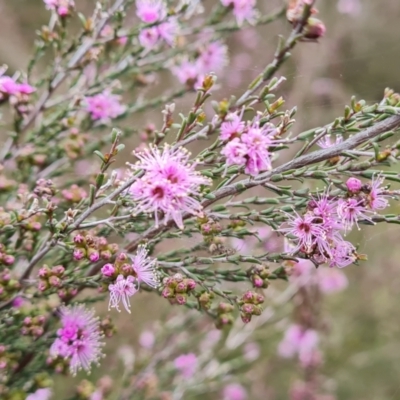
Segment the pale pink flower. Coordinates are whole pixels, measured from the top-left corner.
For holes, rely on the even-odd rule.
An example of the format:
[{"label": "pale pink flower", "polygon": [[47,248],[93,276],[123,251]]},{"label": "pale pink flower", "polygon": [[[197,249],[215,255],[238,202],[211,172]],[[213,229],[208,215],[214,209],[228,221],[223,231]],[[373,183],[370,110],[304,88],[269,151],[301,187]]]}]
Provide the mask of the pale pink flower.
[{"label": "pale pink flower", "polygon": [[135,283],[136,279],[132,276],[129,276],[125,279],[123,275],[119,275],[116,280],[114,284],[110,284],[109,287],[110,296],[109,303],[109,310],[112,308],[116,308],[117,311],[120,312],[119,305],[121,301],[125,309],[128,313],[131,313],[130,308],[130,299],[137,291]]},{"label": "pale pink flower", "polygon": [[139,18],[144,22],[150,24],[162,20],[166,17],[167,13],[167,6],[164,0],[136,0],[136,6],[137,8],[136,13]]},{"label": "pale pink flower", "polygon": [[154,27],[147,28],[141,30],[138,37],[140,44],[145,48],[150,50],[154,48],[158,43],[160,38],[158,30],[156,26]]},{"label": "pale pink flower", "polygon": [[348,14],[354,16],[356,16],[360,14],[362,10],[362,7],[361,0],[338,0],[337,7],[337,9],[340,13],[344,14]]},{"label": "pale pink flower", "polygon": [[139,284],[144,283],[150,287],[155,288],[159,286],[159,280],[157,275],[155,271],[155,268],[157,261],[156,259],[152,259],[149,257],[147,257],[148,251],[145,246],[139,246],[136,255],[132,256],[131,255],[132,267],[136,275],[136,278]]},{"label": "pale pink flower", "polygon": [[256,0],[221,0],[221,3],[225,6],[233,6],[233,14],[236,18],[238,25],[240,26],[246,21],[253,24],[257,15],[255,8],[256,4]]},{"label": "pale pink flower", "polygon": [[75,6],[74,0],[44,0],[47,9],[50,10],[55,11],[59,16],[64,17],[70,14],[70,13]]},{"label": "pale pink flower", "polygon": [[188,86],[196,88],[201,87],[201,84],[204,78],[204,75],[199,68],[196,62],[186,59],[182,59],[179,63],[171,67],[171,71],[174,75],[178,79],[180,83],[188,85]]},{"label": "pale pink flower", "polygon": [[381,187],[384,181],[384,177],[378,176],[373,178],[371,185],[370,192],[368,198],[368,204],[372,211],[376,211],[385,209],[389,205],[389,201],[387,199],[388,196],[384,194],[384,188]]},{"label": "pale pink flower", "polygon": [[344,290],[348,285],[348,280],[345,274],[341,271],[337,269],[320,267],[316,270],[318,280],[318,284],[321,291],[326,294],[330,294],[338,292]]},{"label": "pale pink flower", "polygon": [[28,395],[25,400],[48,400],[51,398],[52,394],[52,393],[51,389],[47,388],[37,389],[34,393],[28,394]]},{"label": "pale pink flower", "polygon": [[243,132],[245,127],[245,123],[242,119],[242,115],[239,115],[235,113],[229,113],[225,118],[224,122],[221,124],[220,133],[220,139],[224,141],[229,140],[236,136],[241,135]]},{"label": "pale pink flower", "polygon": [[228,50],[226,45],[219,41],[215,41],[206,45],[204,48],[200,50],[200,53],[197,59],[197,64],[199,71],[205,74],[210,72],[219,73],[223,69],[227,62],[227,52]]},{"label": "pale pink flower", "polygon": [[237,383],[231,383],[227,385],[226,385],[223,390],[223,400],[245,400],[248,398],[246,389],[241,385]]},{"label": "pale pink flower", "polygon": [[144,348],[149,350],[152,349],[155,343],[155,336],[153,332],[151,331],[143,331],[140,335],[139,340],[139,344]]},{"label": "pale pink flower", "polygon": [[188,379],[192,377],[195,373],[197,368],[198,363],[197,356],[193,353],[189,353],[187,354],[183,354],[179,356],[174,360],[174,364],[175,368],[179,371],[184,378]]},{"label": "pale pink flower", "polygon": [[307,329],[297,324],[292,324],[286,331],[284,337],[278,346],[278,353],[281,357],[286,358],[291,358],[297,355],[301,361],[305,362],[308,360],[310,360],[313,354],[317,349],[319,341],[319,337],[317,331],[311,329]]}]

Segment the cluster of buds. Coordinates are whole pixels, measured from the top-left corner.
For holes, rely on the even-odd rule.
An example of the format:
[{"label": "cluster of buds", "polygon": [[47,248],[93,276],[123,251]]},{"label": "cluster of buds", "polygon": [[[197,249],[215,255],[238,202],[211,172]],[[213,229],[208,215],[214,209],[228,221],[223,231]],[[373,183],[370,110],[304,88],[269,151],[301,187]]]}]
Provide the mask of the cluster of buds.
[{"label": "cluster of buds", "polygon": [[0,300],[3,300],[11,298],[14,294],[20,290],[21,286],[18,280],[12,278],[11,275],[10,270],[7,268],[0,272]]},{"label": "cluster of buds", "polygon": [[21,226],[26,230],[28,231],[37,232],[42,228],[42,224],[39,222],[40,214],[30,215],[30,211],[26,210],[23,210],[18,214],[17,219],[22,222],[20,222]]},{"label": "cluster of buds", "polygon": [[70,132],[68,137],[59,144],[65,152],[68,158],[73,159],[77,159],[80,155],[81,157],[84,147],[88,140],[88,135],[79,132],[78,128],[70,128]]},{"label": "cluster of buds", "polygon": [[172,304],[176,303],[181,305],[186,304],[188,296],[196,287],[196,283],[193,279],[185,278],[182,274],[178,273],[172,276],[164,278],[163,283],[164,287],[162,291],[162,297],[169,299]]},{"label": "cluster of buds", "polygon": [[210,309],[212,305],[212,301],[214,298],[214,293],[212,292],[205,292],[207,291],[200,293],[199,292],[197,296],[200,307],[205,310],[209,310]]},{"label": "cluster of buds", "polygon": [[11,214],[7,213],[4,209],[5,208],[0,207],[0,228],[5,227],[3,226],[8,225],[10,224],[12,219],[11,218]]},{"label": "cluster of buds", "polygon": [[12,372],[18,365],[18,362],[19,354],[13,353],[8,352],[6,346],[0,344],[0,372],[1,370],[0,379],[0,394],[2,394],[1,390],[2,386],[1,383],[7,382],[6,381],[8,377],[8,373]]},{"label": "cluster of buds", "polygon": [[225,326],[230,325],[233,323],[234,319],[233,312],[235,308],[233,305],[225,302],[221,302],[218,306],[216,310],[217,317],[216,320],[216,327],[217,329],[221,329]]},{"label": "cluster of buds", "polygon": [[202,218],[198,220],[200,231],[202,234],[204,238],[205,243],[209,243],[209,244],[213,243],[215,236],[218,236],[221,232],[222,228],[219,222],[217,222],[209,218]]},{"label": "cluster of buds", "polygon": [[82,188],[75,184],[72,184],[69,189],[64,189],[62,192],[62,196],[69,202],[74,203],[78,203],[80,202],[87,197],[87,192]]},{"label": "cluster of buds", "polygon": [[8,266],[12,265],[15,261],[15,257],[13,255],[9,254],[7,254],[7,250],[5,246],[2,244],[0,244],[0,264],[2,264]]},{"label": "cluster of buds", "polygon": [[[295,26],[303,17],[305,7],[310,7],[315,2],[311,0],[291,0],[287,10],[286,16],[289,22]],[[315,40],[321,37],[325,34],[326,30],[324,23],[320,20],[314,17],[309,17],[304,29],[304,37],[307,39]],[[312,7],[310,11],[312,15],[313,14],[317,14],[318,12],[317,8]]]},{"label": "cluster of buds", "polygon": [[253,315],[257,316],[261,315],[262,311],[261,305],[264,301],[264,297],[260,294],[251,291],[247,291],[238,301],[238,305],[240,306],[241,318],[244,323],[249,323]]},{"label": "cluster of buds", "polygon": [[108,263],[103,266],[101,270],[103,276],[109,280],[113,281],[120,275],[125,277],[132,276],[136,277],[136,273],[132,267],[132,263],[130,257],[126,253],[120,252],[117,256],[114,263]]},{"label": "cluster of buds", "polygon": [[40,315],[32,317],[28,316],[24,318],[23,322],[23,326],[21,329],[21,334],[25,336],[31,336],[35,338],[37,338],[43,335],[44,331],[45,316],[41,315]]},{"label": "cluster of buds", "polygon": [[258,288],[264,288],[264,289],[268,288],[269,284],[269,279],[268,279],[270,275],[269,267],[265,265],[255,265],[257,266],[253,266],[248,272],[248,275],[253,287]]},{"label": "cluster of buds", "polygon": [[39,269],[38,275],[39,279],[38,288],[42,292],[50,288],[59,288],[63,286],[62,283],[64,277],[65,269],[62,265],[58,265],[51,268],[46,265],[42,265],[44,266]]},{"label": "cluster of buds", "polygon": [[102,237],[98,237],[88,234],[82,233],[78,233],[73,239],[75,246],[73,253],[73,258],[77,261],[84,259],[86,259],[94,263],[101,259],[107,261],[111,259],[114,254],[118,251],[118,244],[109,244],[106,238]]},{"label": "cluster of buds", "polygon": [[112,337],[116,332],[116,330],[115,325],[114,325],[109,317],[106,317],[100,321],[100,329],[104,336],[108,338]]},{"label": "cluster of buds", "polygon": [[56,193],[56,189],[52,181],[44,179],[40,179],[36,182],[36,186],[34,190],[34,194],[39,198],[41,198],[50,201],[52,198]]}]

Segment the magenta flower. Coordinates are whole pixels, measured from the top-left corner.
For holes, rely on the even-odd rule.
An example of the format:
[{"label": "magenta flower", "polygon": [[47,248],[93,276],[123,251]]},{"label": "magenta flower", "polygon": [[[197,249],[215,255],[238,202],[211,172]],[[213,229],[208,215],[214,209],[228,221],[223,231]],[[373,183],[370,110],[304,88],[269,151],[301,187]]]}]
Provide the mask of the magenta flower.
[{"label": "magenta flower", "polygon": [[[276,128],[271,125],[267,124],[262,127],[259,126],[259,122],[257,121],[245,127],[243,132],[239,138],[235,138],[228,142],[221,152],[226,158],[226,166],[234,165],[245,166],[245,173],[254,176],[263,171],[271,168],[271,159],[269,149],[269,147],[276,142],[273,138],[276,133]],[[224,126],[224,136],[230,134],[228,130],[229,126]]]},{"label": "magenta flower", "polygon": [[186,354],[183,354],[177,357],[174,361],[174,365],[176,369],[180,372],[183,377],[187,379],[192,377],[196,371],[198,362],[197,357],[194,353],[190,353]]},{"label": "magenta flower", "polygon": [[52,394],[52,393],[51,389],[47,388],[43,388],[35,391],[35,392],[28,395],[25,400],[48,400],[51,398]]},{"label": "magenta flower", "polygon": [[235,113],[229,113],[226,117],[224,121],[221,125],[220,132],[220,139],[224,141],[226,140],[230,140],[236,136],[240,136],[243,132],[245,127],[245,123],[241,120],[242,116]]},{"label": "magenta flower", "polygon": [[75,375],[78,370],[83,369],[90,371],[91,364],[98,362],[102,354],[101,349],[103,345],[101,341],[102,336],[100,331],[98,318],[94,318],[94,310],[88,310],[82,305],[75,305],[73,306],[63,306],[60,310],[60,318],[62,326],[57,332],[58,338],[55,340],[50,349],[50,355],[53,357],[61,357],[69,360],[71,373]]},{"label": "magenta flower", "polygon": [[350,177],[346,182],[346,186],[350,192],[355,193],[357,193],[361,190],[362,186],[362,181],[354,177]]},{"label": "magenta flower", "polygon": [[139,18],[144,22],[149,24],[154,23],[161,20],[165,18],[167,14],[167,7],[166,3],[162,0],[136,0],[136,6],[137,8],[136,13]]},{"label": "magenta flower", "polygon": [[319,341],[318,332],[314,330],[310,329],[303,328],[302,326],[296,324],[292,324],[286,331],[284,337],[278,346],[278,353],[281,357],[286,358],[291,358],[298,355],[299,359],[304,361],[310,358],[317,349]]},{"label": "magenta flower", "polygon": [[245,388],[241,385],[237,383],[231,383],[227,385],[226,385],[223,390],[223,400],[246,400],[247,398],[247,392]]},{"label": "magenta flower", "polygon": [[110,284],[109,287],[110,296],[109,303],[109,310],[112,308],[116,308],[117,311],[120,312],[119,305],[121,301],[125,309],[129,313],[131,313],[130,308],[130,299],[137,291],[135,283],[136,279],[132,276],[129,276],[125,279],[123,275],[119,275],[116,280],[114,284]]},{"label": "magenta flower", "polygon": [[292,253],[294,253],[299,250],[303,251],[307,253],[311,251],[312,247],[315,242],[315,237],[321,237],[324,233],[323,229],[319,224],[315,222],[315,217],[312,215],[306,213],[303,217],[296,212],[294,212],[294,215],[285,213],[288,218],[287,224],[290,225],[286,228],[281,228],[280,231],[285,233],[294,237],[297,245],[293,248]]},{"label": "magenta flower", "polygon": [[138,250],[135,256],[131,256],[132,263],[132,267],[136,275],[136,278],[139,284],[144,283],[150,287],[155,288],[159,286],[159,282],[158,277],[155,271],[155,268],[157,260],[147,257],[148,251],[145,246],[139,246]]},{"label": "magenta flower", "polygon": [[182,217],[185,212],[193,215],[202,215],[202,208],[201,204],[195,197],[200,195],[200,185],[210,185],[210,181],[195,170],[196,164],[189,161],[190,154],[182,148],[175,149],[167,145],[161,149],[153,147],[135,155],[139,158],[139,162],[131,167],[135,170],[144,170],[144,176],[135,182],[130,188],[130,193],[133,199],[137,204],[136,213],[153,213],[158,226],[159,222],[159,212],[163,213],[163,219],[165,224],[170,218],[173,219],[179,228],[183,229],[183,221]]},{"label": "magenta flower", "polygon": [[227,62],[227,47],[223,43],[219,41],[215,41],[205,46],[200,52],[199,56],[197,60],[197,64],[198,70],[205,74],[212,72],[217,73],[221,71]]},{"label": "magenta flower", "polygon": [[102,122],[107,122],[112,119],[116,118],[125,112],[126,108],[125,106],[120,104],[120,96],[114,95],[107,91],[102,92],[104,93],[100,93],[91,97],[86,97],[86,110],[91,116],[92,120],[98,120]]}]

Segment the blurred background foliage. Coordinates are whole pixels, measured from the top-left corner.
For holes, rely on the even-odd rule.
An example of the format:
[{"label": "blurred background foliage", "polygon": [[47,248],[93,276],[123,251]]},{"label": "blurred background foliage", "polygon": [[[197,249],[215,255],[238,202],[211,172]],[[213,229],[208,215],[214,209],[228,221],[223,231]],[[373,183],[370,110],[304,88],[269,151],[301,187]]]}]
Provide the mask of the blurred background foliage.
[{"label": "blurred background foliage", "polygon": [[[328,297],[322,307],[328,323],[322,349],[326,351],[323,372],[340,400],[400,400],[400,303],[399,246],[400,232],[398,226],[381,225],[373,229],[366,226],[351,239],[359,244],[360,251],[368,254],[368,260],[359,266],[349,266],[346,270],[350,285],[344,292]],[[328,34],[317,43],[302,43],[294,50],[292,57],[279,73],[288,79],[281,87],[281,94],[287,102],[288,107],[297,106],[296,124],[293,129],[297,132],[327,123],[343,113],[344,106],[353,94],[370,102],[380,101],[386,86],[400,92],[400,2],[396,0],[359,0],[361,11],[355,14],[338,13],[338,0],[318,0],[319,16],[326,24]],[[282,19],[265,27],[249,28],[228,37],[230,60],[224,76],[219,79],[220,89],[213,94],[216,99],[240,93],[246,85],[272,58],[279,34],[287,35],[292,28]],[[36,30],[48,21],[49,13],[44,9],[42,0],[0,0],[0,64],[8,64],[11,72],[25,69],[31,56]],[[253,368],[237,378],[248,385],[251,399],[283,400],[288,398],[289,387],[299,373],[289,360],[280,360],[276,354],[276,346],[282,335],[278,327],[267,325],[253,337],[262,345],[261,356]],[[109,357],[102,367],[94,370],[90,379],[94,381],[105,373],[116,378],[121,372],[117,357],[118,347],[127,344],[137,347],[137,339],[141,331],[151,326],[156,317],[161,319],[186,310],[176,307],[172,309],[166,302],[153,295],[143,294],[134,298],[132,314],[113,315],[120,333],[107,346]],[[136,129],[142,129],[150,122],[157,124],[161,121],[160,108],[138,115],[123,124],[134,124]],[[170,75],[157,82],[151,93],[157,93],[178,83]],[[283,4],[280,0],[258,0],[259,8],[266,13]],[[78,9],[83,12],[91,10],[95,1],[76,0]],[[56,385],[56,397],[69,391],[69,387]],[[188,101],[177,100],[177,111],[185,111]],[[279,311],[284,316],[290,316],[290,305]],[[104,305],[99,307],[99,312],[104,314],[108,311]],[[204,398],[219,399],[219,395],[214,393]],[[121,164],[131,157],[126,151],[126,160],[118,160]],[[136,139],[132,139],[129,147],[133,148]],[[135,18],[128,18],[128,22],[135,23]],[[396,206],[393,212],[399,212],[400,207]]]}]

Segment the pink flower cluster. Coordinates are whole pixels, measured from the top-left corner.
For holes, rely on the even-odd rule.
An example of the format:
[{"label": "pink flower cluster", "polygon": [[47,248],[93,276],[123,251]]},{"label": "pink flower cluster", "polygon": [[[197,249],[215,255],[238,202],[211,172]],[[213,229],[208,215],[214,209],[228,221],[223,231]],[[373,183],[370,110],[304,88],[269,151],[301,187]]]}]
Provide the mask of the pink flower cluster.
[{"label": "pink flower cluster", "polygon": [[179,371],[182,376],[187,379],[191,378],[195,373],[196,371],[198,362],[197,357],[194,353],[189,353],[187,354],[183,354],[179,356],[174,360],[174,364],[175,368]]},{"label": "pink flower cluster", "polygon": [[9,96],[13,96],[17,97],[29,95],[37,90],[32,86],[27,83],[18,83],[12,78],[8,76],[3,76],[2,77],[0,73],[0,102],[4,98],[8,98]]},{"label": "pink flower cluster", "polygon": [[245,400],[248,398],[246,389],[241,385],[237,383],[231,383],[227,385],[226,385],[223,390],[223,400]]},{"label": "pink flower cluster", "polygon": [[255,9],[256,4],[256,0],[221,0],[222,5],[226,7],[232,7],[233,13],[239,26],[240,26],[246,21],[250,23],[250,24],[254,23],[257,13]]},{"label": "pink flower cluster", "polygon": [[270,124],[266,124],[261,126],[259,121],[244,123],[239,115],[232,113],[227,115],[226,120],[222,123],[220,135],[221,140],[229,140],[221,152],[226,158],[226,166],[236,165],[244,167],[245,173],[254,176],[265,170],[271,169],[271,155],[269,148],[277,143],[274,138],[277,133],[276,128]]},{"label": "pink flower cluster", "polygon": [[358,221],[365,220],[373,223],[370,214],[387,207],[388,203],[384,190],[381,186],[384,178],[379,177],[372,180],[371,185],[363,186],[361,182],[354,181],[354,178],[349,178],[348,185],[349,190],[345,197],[339,198],[331,196],[327,193],[312,198],[308,205],[308,211],[303,215],[297,213],[287,214],[287,227],[279,230],[292,237],[295,243],[292,253],[299,251],[305,254],[319,264],[326,262],[332,267],[344,267],[356,261],[355,248],[351,243],[343,239],[341,232],[350,230],[354,225],[358,225]]},{"label": "pink flower cluster", "polygon": [[163,0],[136,0],[136,6],[137,8],[136,13],[139,18],[145,23],[150,24],[158,22],[162,20],[166,17],[167,13],[167,3]]},{"label": "pink flower cluster", "polygon": [[110,298],[109,303],[109,308],[115,308],[120,312],[119,305],[121,302],[128,313],[130,313],[130,299],[138,290],[141,283],[143,283],[155,289],[160,284],[155,270],[157,260],[149,258],[147,249],[143,246],[139,246],[137,253],[130,258],[131,263],[123,263],[119,269],[116,264],[106,264],[101,268],[102,275],[106,278],[111,278],[116,275],[117,275],[115,282],[109,285]]},{"label": "pink flower cluster", "polygon": [[296,324],[292,324],[286,331],[283,339],[278,346],[278,354],[284,358],[291,358],[297,355],[302,365],[307,366],[314,362],[320,357],[318,349],[319,337],[318,332],[312,329],[308,329]]},{"label": "pink flower cluster", "polygon": [[136,154],[139,160],[137,164],[130,166],[134,170],[142,170],[144,173],[143,177],[134,182],[129,190],[132,197],[137,205],[135,209],[135,213],[150,213],[154,214],[155,222],[158,226],[161,212],[165,224],[171,217],[180,229],[183,229],[183,214],[186,213],[193,215],[201,215],[202,211],[202,207],[200,201],[195,198],[200,195],[201,185],[210,185],[210,181],[195,170],[196,164],[189,161],[190,154],[184,148],[175,148],[165,145],[162,149],[151,147],[142,152]]},{"label": "pink flower cluster", "polygon": [[69,360],[70,366],[70,371],[74,376],[78,370],[83,369],[90,372],[91,364],[97,362],[102,355],[101,349],[103,345],[101,341],[102,337],[99,326],[99,320],[94,317],[94,311],[88,310],[82,305],[68,306],[70,307],[63,306],[60,310],[60,318],[62,326],[57,332],[57,338],[52,345],[50,349],[50,353],[51,357],[61,357]]},{"label": "pink flower cluster", "polygon": [[91,97],[86,97],[86,110],[91,116],[92,120],[97,120],[106,123],[112,119],[116,118],[125,112],[126,108],[125,106],[120,104],[120,96],[112,94],[108,91],[103,92],[98,94]]},{"label": "pink flower cluster", "polygon": [[202,82],[206,74],[211,72],[215,73],[219,73],[227,63],[227,47],[221,41],[216,41],[208,44],[199,50],[199,56],[194,60],[190,60],[187,58],[182,59],[178,64],[174,65],[171,69],[172,72],[182,84],[187,84],[188,86],[196,88],[201,87]]},{"label": "pink flower cluster", "polygon": [[74,0],[44,0],[47,9],[50,10],[56,11],[57,14],[61,17],[65,17],[69,15],[71,11],[75,6]]}]

